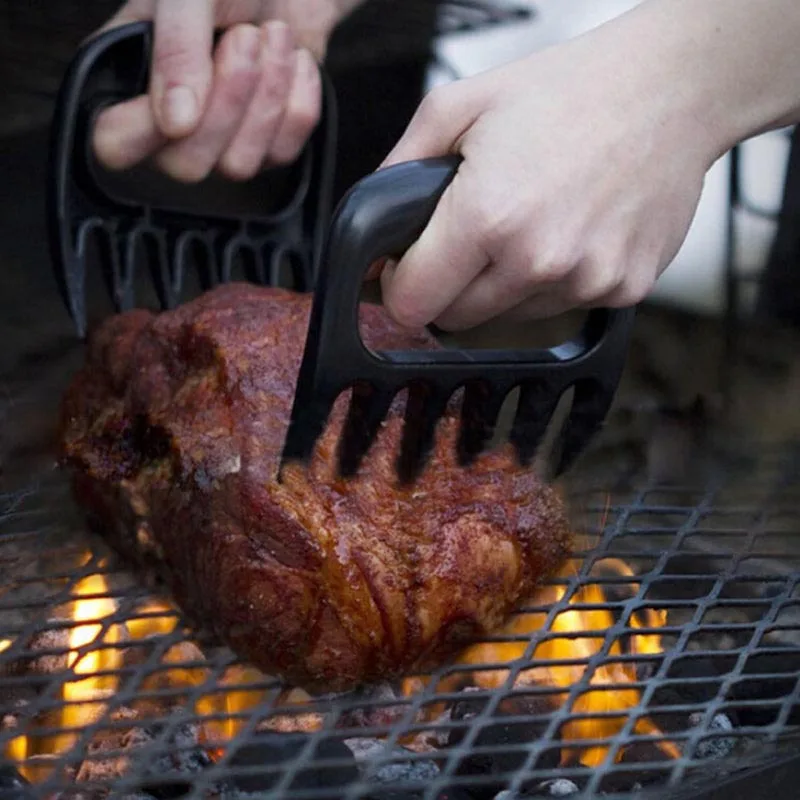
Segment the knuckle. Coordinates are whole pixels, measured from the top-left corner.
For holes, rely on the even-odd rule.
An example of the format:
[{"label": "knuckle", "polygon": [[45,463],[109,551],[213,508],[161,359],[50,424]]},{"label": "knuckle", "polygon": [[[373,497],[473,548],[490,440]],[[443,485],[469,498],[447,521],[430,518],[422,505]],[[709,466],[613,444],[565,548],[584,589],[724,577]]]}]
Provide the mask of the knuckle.
[{"label": "knuckle", "polygon": [[225,154],[220,160],[218,167],[219,172],[225,177],[234,181],[241,182],[249,180],[255,177],[259,170],[260,162],[255,159],[249,159],[236,154]]},{"label": "knuckle", "polygon": [[179,153],[161,153],[157,160],[159,167],[166,175],[179,182],[190,184],[200,183],[208,177],[213,166],[202,159],[196,157],[185,157]]},{"label": "knuckle", "polygon": [[226,104],[238,110],[242,109],[251,101],[254,85],[254,74],[250,72],[240,71],[235,71],[221,77],[224,83],[220,88],[224,92]]},{"label": "knuckle", "polygon": [[179,79],[186,75],[191,76],[196,66],[197,58],[191,48],[178,36],[166,34],[160,40],[154,53],[155,69],[169,80]]},{"label": "knuckle", "polygon": [[250,24],[239,24],[228,30],[219,44],[218,53],[220,65],[228,68],[249,65],[254,66],[260,53],[260,45],[261,37],[259,28]]},{"label": "knuckle", "polygon": [[534,244],[528,248],[527,260],[528,268],[527,273],[529,281],[536,284],[552,284],[566,279],[575,267],[576,261],[559,236],[545,239],[540,243]]},{"label": "knuckle", "polygon": [[518,206],[506,198],[500,197],[487,192],[475,194],[470,200],[468,222],[472,229],[480,232],[480,237],[489,254],[508,249],[521,229],[521,220]]},{"label": "knuckle", "polygon": [[623,308],[636,305],[641,302],[646,298],[653,286],[653,281],[649,280],[644,280],[631,277],[622,281],[609,298],[609,306],[616,308]]},{"label": "knuckle", "polygon": [[589,277],[583,276],[582,280],[576,281],[573,291],[574,298],[581,304],[590,304],[617,291],[621,284],[621,279],[616,275],[615,271],[607,267],[599,267],[594,269]]}]

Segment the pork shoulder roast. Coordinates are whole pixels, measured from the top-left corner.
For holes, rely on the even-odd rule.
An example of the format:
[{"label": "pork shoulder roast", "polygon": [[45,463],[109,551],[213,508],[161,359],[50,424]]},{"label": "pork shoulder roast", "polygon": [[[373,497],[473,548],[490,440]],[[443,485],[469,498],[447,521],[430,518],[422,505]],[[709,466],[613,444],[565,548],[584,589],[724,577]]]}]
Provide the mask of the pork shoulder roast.
[{"label": "pork shoulder roast", "polygon": [[[434,453],[420,479],[410,486],[399,486],[394,470],[402,429],[403,399],[398,398],[357,476],[346,480],[336,476],[336,445],[346,413],[346,395],[339,398],[310,466],[290,465],[279,483],[276,476],[306,334],[312,297],[285,290],[229,283],[167,313],[133,310],[106,319],[90,338],[85,364],[68,387],[62,406],[60,462],[71,470],[76,499],[91,515],[106,538],[124,556],[164,576],[175,599],[188,616],[211,628],[233,651],[262,670],[310,691],[337,691],[436,667],[472,640],[499,628],[544,578],[556,571],[569,553],[571,539],[565,511],[557,495],[530,470],[517,466],[510,447],[482,454],[467,470],[458,467],[454,451],[459,424],[456,406],[440,421]],[[409,332],[396,325],[380,306],[364,304],[360,310],[364,340],[375,349],[436,348],[428,332]]]}]

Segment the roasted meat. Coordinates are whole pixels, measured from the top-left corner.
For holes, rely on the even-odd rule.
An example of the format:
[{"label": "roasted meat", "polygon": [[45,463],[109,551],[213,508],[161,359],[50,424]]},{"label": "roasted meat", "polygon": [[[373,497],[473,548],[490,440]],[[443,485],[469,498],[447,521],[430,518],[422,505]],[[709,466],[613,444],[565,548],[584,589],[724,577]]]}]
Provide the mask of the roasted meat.
[{"label": "roasted meat", "polygon": [[[282,290],[230,283],[170,312],[131,311],[106,319],[90,340],[85,366],[74,378],[63,400],[61,460],[72,472],[76,497],[115,548],[147,569],[157,568],[186,613],[214,630],[235,652],[265,671],[311,691],[335,691],[436,666],[471,639],[498,628],[543,578],[556,570],[569,552],[570,535],[561,501],[532,471],[518,468],[509,449],[485,453],[470,469],[458,469],[453,448],[459,423],[455,408],[441,421],[435,451],[421,478],[409,488],[399,486],[393,469],[402,426],[403,397],[398,397],[358,476],[347,480],[336,477],[335,450],[346,410],[346,396],[340,397],[309,468],[291,464],[280,483],[275,478],[306,334],[311,298]],[[396,326],[380,307],[364,304],[361,313],[365,342],[377,349],[432,348],[437,344],[427,333],[410,333]]]}]

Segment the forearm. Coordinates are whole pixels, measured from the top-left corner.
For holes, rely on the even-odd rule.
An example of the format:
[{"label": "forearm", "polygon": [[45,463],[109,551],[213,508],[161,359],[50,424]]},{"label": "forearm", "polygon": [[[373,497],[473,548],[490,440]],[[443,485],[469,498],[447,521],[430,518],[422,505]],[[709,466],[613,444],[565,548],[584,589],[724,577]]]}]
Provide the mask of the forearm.
[{"label": "forearm", "polygon": [[[800,121],[800,2],[793,0],[646,0],[631,11],[590,33],[601,44],[599,51],[614,51],[621,77],[631,75],[643,91],[657,92],[662,97],[641,96],[642,102],[671,103],[690,125],[696,125],[698,136],[706,137],[711,159],[717,158],[738,142],[756,134]],[[602,39],[614,39],[608,48],[602,47]]]}]

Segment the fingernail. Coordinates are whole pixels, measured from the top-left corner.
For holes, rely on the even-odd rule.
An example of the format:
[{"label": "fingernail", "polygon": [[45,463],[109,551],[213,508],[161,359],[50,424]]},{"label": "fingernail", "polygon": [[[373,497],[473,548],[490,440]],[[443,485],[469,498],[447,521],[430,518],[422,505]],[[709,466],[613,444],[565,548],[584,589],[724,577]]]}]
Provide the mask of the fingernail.
[{"label": "fingernail", "polygon": [[281,21],[271,21],[266,26],[265,33],[266,45],[268,49],[277,55],[285,55],[291,52],[294,48],[293,38],[289,26]]},{"label": "fingernail", "polygon": [[173,87],[166,92],[162,107],[165,121],[171,132],[182,132],[193,127],[196,123],[199,112],[197,97],[195,93],[190,87],[182,85]]},{"label": "fingernail", "polygon": [[242,28],[238,35],[236,46],[237,53],[249,64],[256,62],[260,53],[261,38],[257,27],[247,26]]}]

